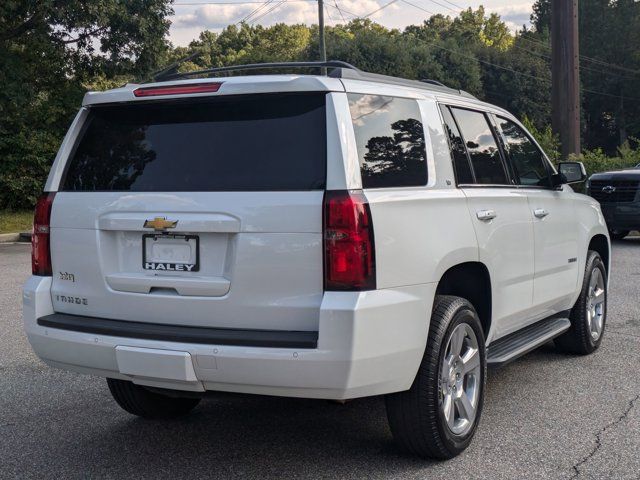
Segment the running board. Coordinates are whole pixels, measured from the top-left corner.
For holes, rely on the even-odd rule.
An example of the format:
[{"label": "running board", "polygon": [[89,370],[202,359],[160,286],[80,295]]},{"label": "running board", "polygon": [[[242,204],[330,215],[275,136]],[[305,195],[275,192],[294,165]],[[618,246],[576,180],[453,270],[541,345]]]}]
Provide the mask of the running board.
[{"label": "running board", "polygon": [[487,366],[494,367],[502,366],[535,349],[563,333],[570,328],[570,320],[566,318],[552,317],[533,324],[493,342],[487,347]]}]

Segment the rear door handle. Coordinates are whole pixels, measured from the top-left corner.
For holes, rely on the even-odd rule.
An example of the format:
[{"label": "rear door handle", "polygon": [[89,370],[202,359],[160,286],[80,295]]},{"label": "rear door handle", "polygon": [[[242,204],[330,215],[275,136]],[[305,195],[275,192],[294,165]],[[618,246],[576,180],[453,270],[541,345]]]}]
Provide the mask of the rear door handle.
[{"label": "rear door handle", "polygon": [[538,218],[542,218],[546,217],[549,213],[546,209],[542,208],[539,208],[534,210],[534,216]]},{"label": "rear door handle", "polygon": [[493,210],[478,210],[476,214],[478,219],[482,221],[488,221],[494,219],[497,215],[495,211]]}]

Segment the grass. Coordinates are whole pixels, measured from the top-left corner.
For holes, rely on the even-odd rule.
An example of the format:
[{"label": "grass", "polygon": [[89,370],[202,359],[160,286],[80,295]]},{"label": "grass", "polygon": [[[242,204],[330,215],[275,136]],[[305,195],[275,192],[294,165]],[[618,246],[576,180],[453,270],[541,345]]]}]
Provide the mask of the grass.
[{"label": "grass", "polygon": [[0,210],[0,234],[5,233],[13,233],[26,231],[30,231],[32,227],[33,217],[33,211],[18,211]]}]

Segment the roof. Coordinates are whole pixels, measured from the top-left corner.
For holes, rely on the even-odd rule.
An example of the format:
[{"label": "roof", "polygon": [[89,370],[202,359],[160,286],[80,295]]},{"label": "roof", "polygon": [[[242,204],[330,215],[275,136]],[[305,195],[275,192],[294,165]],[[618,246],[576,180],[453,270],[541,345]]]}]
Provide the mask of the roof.
[{"label": "roof", "polygon": [[437,81],[429,79],[419,80],[411,80],[398,77],[366,72],[349,63],[335,60],[320,62],[315,61],[305,62],[288,62],[248,64],[212,68],[188,72],[179,73],[175,71],[179,63],[178,63],[154,76],[154,80],[169,80],[179,78],[188,78],[237,71],[280,69],[303,69],[316,68],[323,72],[328,72],[328,77],[369,81],[388,84],[407,86],[442,93],[446,93],[464,96],[468,98],[476,98],[467,92],[448,87]]}]

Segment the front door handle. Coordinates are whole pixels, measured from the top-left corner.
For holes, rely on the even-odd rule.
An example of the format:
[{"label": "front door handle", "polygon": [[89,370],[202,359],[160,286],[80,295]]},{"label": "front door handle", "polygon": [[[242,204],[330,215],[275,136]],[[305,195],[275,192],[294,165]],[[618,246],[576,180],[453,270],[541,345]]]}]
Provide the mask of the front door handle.
[{"label": "front door handle", "polygon": [[542,208],[539,208],[534,210],[534,216],[538,218],[542,218],[546,217],[549,213],[546,209]]},{"label": "front door handle", "polygon": [[495,211],[493,210],[478,210],[476,214],[478,219],[482,221],[488,221],[494,219],[497,215]]}]

